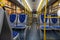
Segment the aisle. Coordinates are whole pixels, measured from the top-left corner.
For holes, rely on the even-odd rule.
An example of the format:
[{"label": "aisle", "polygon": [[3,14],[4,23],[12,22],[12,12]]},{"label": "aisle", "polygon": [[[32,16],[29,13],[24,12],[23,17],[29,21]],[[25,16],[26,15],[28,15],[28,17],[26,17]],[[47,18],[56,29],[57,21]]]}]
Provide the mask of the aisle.
[{"label": "aisle", "polygon": [[36,28],[36,24],[33,24],[30,30],[29,29],[26,36],[26,40],[40,40],[40,33],[39,29]]},{"label": "aisle", "polygon": [[[60,40],[60,32],[58,32],[53,30],[50,30],[46,31],[46,36],[47,40]],[[40,33],[42,36],[41,35],[42,39],[41,37],[42,40],[45,38],[43,38],[44,36],[44,32],[42,31],[40,31]]]}]

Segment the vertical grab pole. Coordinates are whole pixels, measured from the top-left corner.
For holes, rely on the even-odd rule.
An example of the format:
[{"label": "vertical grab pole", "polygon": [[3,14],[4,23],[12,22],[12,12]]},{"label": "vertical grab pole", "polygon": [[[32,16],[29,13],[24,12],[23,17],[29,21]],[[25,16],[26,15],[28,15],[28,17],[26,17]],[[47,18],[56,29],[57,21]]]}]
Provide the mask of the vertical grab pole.
[{"label": "vertical grab pole", "polygon": [[46,24],[45,20],[46,14],[46,8],[45,6],[44,18],[44,40],[46,40]]},{"label": "vertical grab pole", "polygon": [[48,0],[46,0],[45,10],[44,15],[44,40],[46,40],[46,16],[47,10]]},{"label": "vertical grab pole", "polygon": [[24,11],[26,14],[26,7],[25,0],[22,0],[22,1],[25,6]]},{"label": "vertical grab pole", "polygon": [[5,6],[4,1],[2,0],[0,0],[0,8],[4,6]]},{"label": "vertical grab pole", "polygon": [[[25,5],[25,14],[26,12],[26,3]],[[26,0],[24,0],[24,1],[25,1]]]}]

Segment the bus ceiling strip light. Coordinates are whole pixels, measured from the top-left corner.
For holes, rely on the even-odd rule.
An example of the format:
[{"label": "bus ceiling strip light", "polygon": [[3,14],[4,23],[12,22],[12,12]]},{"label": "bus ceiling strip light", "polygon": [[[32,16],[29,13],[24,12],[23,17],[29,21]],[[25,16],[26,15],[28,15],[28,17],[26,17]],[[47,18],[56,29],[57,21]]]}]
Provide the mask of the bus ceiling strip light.
[{"label": "bus ceiling strip light", "polygon": [[60,16],[60,10],[57,11],[58,16]]},{"label": "bus ceiling strip light", "polygon": [[30,6],[27,1],[28,0],[25,0],[25,1],[32,12],[32,10]]},{"label": "bus ceiling strip light", "polygon": [[[58,16],[60,16],[60,10],[59,8],[57,12]],[[60,8],[60,4],[59,2],[59,6]]]},{"label": "bus ceiling strip light", "polygon": [[[40,2],[38,7],[37,10],[38,12],[38,10],[43,0],[41,0],[41,2]],[[46,4],[45,2],[43,6],[42,9]],[[49,3],[50,0],[48,0]],[[45,1],[46,3],[46,0],[44,0]]]},{"label": "bus ceiling strip light", "polygon": [[42,2],[42,0],[40,0],[40,2],[38,6],[37,10],[37,12]]}]

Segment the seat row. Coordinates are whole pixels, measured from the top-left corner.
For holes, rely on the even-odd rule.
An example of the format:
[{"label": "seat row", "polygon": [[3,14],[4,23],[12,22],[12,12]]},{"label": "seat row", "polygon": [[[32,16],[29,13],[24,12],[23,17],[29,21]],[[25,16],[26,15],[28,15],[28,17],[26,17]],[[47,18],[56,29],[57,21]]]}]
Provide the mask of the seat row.
[{"label": "seat row", "polygon": [[15,14],[11,14],[9,17],[9,23],[12,28],[23,29],[26,27],[27,21],[28,16],[25,14],[18,14],[20,15]]},{"label": "seat row", "polygon": [[[25,14],[21,14],[17,15],[15,14],[11,14],[9,18],[10,19],[10,23],[13,28],[20,28],[18,29],[25,28],[26,27],[27,21],[28,16]],[[52,29],[56,30],[54,29],[60,29],[60,26],[58,25],[59,23],[59,19],[57,18],[46,18],[45,23],[46,21],[46,29],[50,30]],[[43,29],[44,29],[44,14],[41,14],[38,19],[39,19],[40,28]],[[59,15],[55,14],[51,14],[51,17],[57,17]],[[45,15],[48,16],[50,14]]]},{"label": "seat row", "polygon": [[[59,30],[60,29],[59,20],[58,18],[47,18],[45,19],[46,25],[46,30],[50,30],[54,29],[55,30]],[[40,19],[39,23],[40,21],[40,28],[44,30],[44,14],[41,14],[39,17],[39,21]],[[57,17],[59,15],[55,14],[51,14],[51,17]],[[48,17],[49,14],[45,15]]]},{"label": "seat row", "polygon": [[[13,14],[9,15],[8,20],[10,21],[8,21],[11,28],[18,29],[22,29],[22,30],[26,28],[27,21],[28,15],[21,13],[23,14]],[[13,36],[15,40],[18,38],[20,40],[19,37],[20,37],[18,32],[14,31],[13,32]]]}]

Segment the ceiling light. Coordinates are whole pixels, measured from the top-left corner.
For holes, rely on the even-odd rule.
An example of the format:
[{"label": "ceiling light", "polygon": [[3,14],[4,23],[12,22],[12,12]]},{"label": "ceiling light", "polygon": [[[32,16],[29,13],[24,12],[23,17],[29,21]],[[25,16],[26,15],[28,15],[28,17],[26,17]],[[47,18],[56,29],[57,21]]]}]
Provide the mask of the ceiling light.
[{"label": "ceiling light", "polygon": [[32,10],[30,6],[26,0],[25,1],[32,12]]},{"label": "ceiling light", "polygon": [[57,11],[58,16],[60,16],[60,10]]},{"label": "ceiling light", "polygon": [[37,10],[37,12],[42,2],[42,0],[40,0],[40,2],[38,6]]}]

